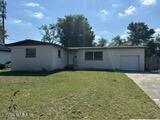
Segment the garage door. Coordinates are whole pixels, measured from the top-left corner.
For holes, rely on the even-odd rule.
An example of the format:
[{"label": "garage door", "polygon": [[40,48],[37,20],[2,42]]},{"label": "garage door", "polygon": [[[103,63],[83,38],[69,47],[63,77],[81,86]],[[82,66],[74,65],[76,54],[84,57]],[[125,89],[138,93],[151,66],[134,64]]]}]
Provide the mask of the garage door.
[{"label": "garage door", "polygon": [[124,56],[120,56],[120,69],[123,70],[136,71],[140,70],[139,69],[139,56],[136,56],[126,55]]}]

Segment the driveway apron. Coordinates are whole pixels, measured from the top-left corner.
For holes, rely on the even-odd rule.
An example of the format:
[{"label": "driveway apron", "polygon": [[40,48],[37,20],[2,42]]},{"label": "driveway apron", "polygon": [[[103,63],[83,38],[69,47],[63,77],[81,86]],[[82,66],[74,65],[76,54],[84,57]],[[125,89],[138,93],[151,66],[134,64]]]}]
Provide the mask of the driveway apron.
[{"label": "driveway apron", "polygon": [[142,73],[126,73],[126,75],[134,81],[147,95],[160,107],[160,74],[156,74]]}]

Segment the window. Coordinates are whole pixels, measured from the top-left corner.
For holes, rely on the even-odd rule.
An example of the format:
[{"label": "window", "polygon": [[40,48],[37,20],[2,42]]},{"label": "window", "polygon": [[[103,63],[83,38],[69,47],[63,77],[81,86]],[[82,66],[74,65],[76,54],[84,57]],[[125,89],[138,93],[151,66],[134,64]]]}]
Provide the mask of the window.
[{"label": "window", "polygon": [[26,51],[26,58],[32,58],[36,57],[36,48],[27,48]]},{"label": "window", "polygon": [[103,53],[101,52],[94,52],[94,60],[103,60]]},{"label": "window", "polygon": [[85,60],[93,60],[93,52],[85,52]]},{"label": "window", "polygon": [[58,50],[58,58],[61,58],[61,50]]},{"label": "window", "polygon": [[96,60],[94,61],[99,60],[103,60],[103,52],[98,52],[100,51],[96,52],[85,52],[85,60]]}]

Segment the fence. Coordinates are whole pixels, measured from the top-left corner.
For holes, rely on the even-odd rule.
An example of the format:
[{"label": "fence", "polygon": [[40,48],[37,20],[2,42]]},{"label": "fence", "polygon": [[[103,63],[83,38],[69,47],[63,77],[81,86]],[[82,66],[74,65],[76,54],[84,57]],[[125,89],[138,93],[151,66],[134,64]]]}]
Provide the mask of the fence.
[{"label": "fence", "polygon": [[145,67],[147,71],[158,72],[160,72],[160,57],[156,56],[152,56],[154,57],[146,57],[145,60]]}]

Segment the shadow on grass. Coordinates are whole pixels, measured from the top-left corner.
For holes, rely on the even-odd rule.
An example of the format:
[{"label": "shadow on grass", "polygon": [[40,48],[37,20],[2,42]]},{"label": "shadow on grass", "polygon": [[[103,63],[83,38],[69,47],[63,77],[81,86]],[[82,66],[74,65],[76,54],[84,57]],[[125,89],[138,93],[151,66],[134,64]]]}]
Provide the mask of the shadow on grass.
[{"label": "shadow on grass", "polygon": [[62,71],[63,70],[57,70],[48,72],[48,71],[34,72],[18,71],[12,71],[8,70],[10,71],[2,71],[0,72],[0,76],[38,76],[36,77],[41,76],[47,76],[53,74],[55,74]]},{"label": "shadow on grass", "polygon": [[0,71],[0,76],[38,76],[36,77],[41,76],[47,76],[53,74],[54,74],[65,71],[71,72],[82,71],[90,71],[105,72],[120,72],[122,71],[115,70],[111,70],[97,69],[82,69],[84,70],[80,69],[82,70],[74,69],[61,69],[63,70],[59,70],[49,71],[50,72],[46,71],[34,72],[20,71],[14,71],[8,70]]}]

